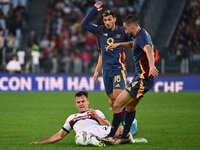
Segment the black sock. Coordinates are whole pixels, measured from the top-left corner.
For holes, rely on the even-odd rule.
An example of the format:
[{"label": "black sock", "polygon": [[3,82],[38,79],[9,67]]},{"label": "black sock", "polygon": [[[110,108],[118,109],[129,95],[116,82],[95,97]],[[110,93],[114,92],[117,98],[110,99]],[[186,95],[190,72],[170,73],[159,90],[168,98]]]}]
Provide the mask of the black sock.
[{"label": "black sock", "polygon": [[121,121],[122,121],[123,115],[122,111],[121,113],[116,113],[113,115],[112,126],[111,131],[108,136],[110,137],[114,137],[117,130]]},{"label": "black sock", "polygon": [[121,123],[123,127],[125,126],[125,122],[126,110],[126,106],[123,110],[123,117]]},{"label": "black sock", "polygon": [[124,128],[123,132],[121,136],[122,138],[126,138],[127,135],[130,131],[131,126],[133,121],[135,117],[135,111],[133,112],[128,112],[126,111],[125,125]]}]

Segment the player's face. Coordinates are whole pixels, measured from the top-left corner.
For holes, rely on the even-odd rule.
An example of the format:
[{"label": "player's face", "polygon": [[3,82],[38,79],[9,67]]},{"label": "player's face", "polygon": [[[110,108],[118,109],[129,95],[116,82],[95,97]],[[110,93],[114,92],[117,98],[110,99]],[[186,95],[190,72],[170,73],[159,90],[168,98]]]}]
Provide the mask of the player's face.
[{"label": "player's face", "polygon": [[103,21],[106,28],[110,30],[114,30],[115,27],[116,17],[111,16],[113,15],[110,15],[103,17]]},{"label": "player's face", "polygon": [[79,111],[80,112],[84,112],[88,110],[89,100],[86,98],[88,97],[86,97],[83,95],[79,97],[74,98],[76,99],[76,106]]},{"label": "player's face", "polygon": [[123,23],[123,26],[127,35],[128,34],[131,36],[133,36],[133,25],[128,25],[125,23]]}]

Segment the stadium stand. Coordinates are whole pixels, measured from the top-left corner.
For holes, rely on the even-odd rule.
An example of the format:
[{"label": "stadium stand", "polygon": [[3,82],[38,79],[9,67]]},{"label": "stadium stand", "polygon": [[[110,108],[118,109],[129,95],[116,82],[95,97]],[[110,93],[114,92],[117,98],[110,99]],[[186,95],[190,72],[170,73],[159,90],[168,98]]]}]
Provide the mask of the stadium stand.
[{"label": "stadium stand", "polygon": [[174,37],[171,43],[171,48],[168,55],[170,60],[187,58],[190,60],[196,61],[200,61],[200,2],[197,0],[190,0],[192,1],[188,1],[188,2],[177,27]]}]

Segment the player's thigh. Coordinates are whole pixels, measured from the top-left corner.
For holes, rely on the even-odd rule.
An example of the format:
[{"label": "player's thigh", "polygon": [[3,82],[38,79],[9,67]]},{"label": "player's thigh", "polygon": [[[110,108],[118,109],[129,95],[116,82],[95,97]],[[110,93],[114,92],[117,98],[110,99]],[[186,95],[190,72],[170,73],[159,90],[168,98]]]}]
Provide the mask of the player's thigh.
[{"label": "player's thigh", "polygon": [[117,98],[114,103],[114,113],[120,113],[127,104],[129,104],[132,100],[132,96],[125,90],[123,90],[123,91]]}]

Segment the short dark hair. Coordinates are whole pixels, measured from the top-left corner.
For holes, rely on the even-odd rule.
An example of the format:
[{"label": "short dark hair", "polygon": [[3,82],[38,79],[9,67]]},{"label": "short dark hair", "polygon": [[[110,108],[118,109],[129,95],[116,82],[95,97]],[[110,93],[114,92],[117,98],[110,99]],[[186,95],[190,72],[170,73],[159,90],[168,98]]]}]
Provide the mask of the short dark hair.
[{"label": "short dark hair", "polygon": [[83,94],[87,99],[88,97],[88,92],[86,91],[80,91],[76,93],[75,96],[76,97],[81,97]]},{"label": "short dark hair", "polygon": [[104,17],[111,15],[114,17],[115,17],[115,15],[113,11],[111,10],[105,10],[102,15]]},{"label": "short dark hair", "polygon": [[124,23],[126,23],[128,25],[133,24],[137,26],[138,25],[139,25],[138,21],[138,17],[135,15],[129,15],[124,19]]}]

